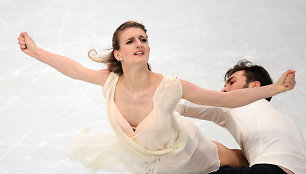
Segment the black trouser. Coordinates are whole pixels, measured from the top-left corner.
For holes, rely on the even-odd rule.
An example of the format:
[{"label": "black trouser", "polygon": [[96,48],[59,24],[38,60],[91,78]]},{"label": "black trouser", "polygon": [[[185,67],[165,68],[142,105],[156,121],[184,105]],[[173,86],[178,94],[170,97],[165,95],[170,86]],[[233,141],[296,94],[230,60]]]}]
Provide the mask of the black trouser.
[{"label": "black trouser", "polygon": [[211,174],[287,174],[283,170],[276,165],[268,164],[256,164],[251,167],[227,167],[229,166],[220,167],[218,171],[210,173]]}]

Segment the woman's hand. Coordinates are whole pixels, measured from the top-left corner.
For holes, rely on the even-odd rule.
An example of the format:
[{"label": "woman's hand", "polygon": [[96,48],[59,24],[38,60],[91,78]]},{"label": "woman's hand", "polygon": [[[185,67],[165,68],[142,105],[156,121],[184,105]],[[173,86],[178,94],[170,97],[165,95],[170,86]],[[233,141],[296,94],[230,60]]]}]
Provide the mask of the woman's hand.
[{"label": "woman's hand", "polygon": [[295,71],[290,69],[286,71],[274,85],[275,85],[276,89],[276,94],[280,93],[285,92],[294,88],[296,83],[295,78]]},{"label": "woman's hand", "polygon": [[182,98],[187,100],[193,103],[204,105],[215,106],[226,107],[231,108],[243,106],[253,102],[257,100],[267,98],[292,89],[295,87],[295,70],[287,70],[276,83],[256,88],[246,88],[235,90],[228,92],[221,92],[209,90],[204,89],[200,88],[193,84],[183,80],[180,80],[183,92]]},{"label": "woman's hand", "polygon": [[36,46],[35,42],[32,39],[26,32],[22,32],[18,38],[18,42],[22,51],[28,55],[40,61],[41,62],[49,65],[65,75],[74,79],[76,79],[91,83],[96,84],[103,86],[108,77],[111,71],[107,70],[94,70],[87,68],[83,67],[82,65],[70,58],[55,54],[47,51]]},{"label": "woman's hand", "polygon": [[38,48],[35,43],[30,36],[28,36],[27,32],[22,32],[18,38],[18,42],[20,46],[20,49],[25,53],[28,55],[33,57],[33,56],[38,49]]}]

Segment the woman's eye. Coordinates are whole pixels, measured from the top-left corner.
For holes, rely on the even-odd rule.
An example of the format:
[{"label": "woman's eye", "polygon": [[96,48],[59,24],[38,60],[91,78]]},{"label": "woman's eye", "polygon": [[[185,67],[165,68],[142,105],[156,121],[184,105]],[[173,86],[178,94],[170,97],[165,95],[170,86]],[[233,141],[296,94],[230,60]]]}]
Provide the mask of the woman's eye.
[{"label": "woman's eye", "polygon": [[232,85],[236,82],[233,81],[231,81],[230,84]]},{"label": "woman's eye", "polygon": [[132,39],[131,41],[126,42],[126,44],[128,44],[132,43]]},{"label": "woman's eye", "polygon": [[147,42],[147,39],[141,39],[142,42]]}]

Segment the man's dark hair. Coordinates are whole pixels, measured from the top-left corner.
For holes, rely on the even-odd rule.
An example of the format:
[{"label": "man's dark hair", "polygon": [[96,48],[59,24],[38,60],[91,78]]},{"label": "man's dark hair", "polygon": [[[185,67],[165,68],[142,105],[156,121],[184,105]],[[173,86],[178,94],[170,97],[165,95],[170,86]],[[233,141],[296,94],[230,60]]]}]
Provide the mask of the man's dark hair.
[{"label": "man's dark hair", "polygon": [[[224,79],[225,81],[234,73],[238,71],[244,71],[244,74],[246,78],[246,84],[247,86],[250,82],[259,81],[261,85],[262,86],[269,85],[273,83],[271,78],[269,74],[262,66],[258,65],[254,65],[249,61],[244,59],[239,61],[238,62],[234,67],[233,67],[228,70],[225,74]],[[266,98],[266,100],[270,101],[272,97],[268,97],[270,98]]]}]

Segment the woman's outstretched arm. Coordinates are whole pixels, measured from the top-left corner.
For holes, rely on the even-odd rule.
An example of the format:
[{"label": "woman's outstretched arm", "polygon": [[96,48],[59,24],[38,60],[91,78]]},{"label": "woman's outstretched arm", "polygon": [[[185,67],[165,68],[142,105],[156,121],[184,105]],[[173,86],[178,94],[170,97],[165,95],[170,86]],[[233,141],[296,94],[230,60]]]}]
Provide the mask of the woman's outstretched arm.
[{"label": "woman's outstretched arm", "polygon": [[257,100],[267,98],[289,90],[293,89],[295,85],[295,71],[291,70],[287,70],[276,83],[269,85],[261,87],[255,88],[246,88],[232,91],[228,92],[221,92],[210,90],[203,89],[189,82],[182,80],[180,80],[182,86],[183,94],[183,98],[193,103],[204,105],[216,106],[232,108],[237,107],[243,106],[253,102]]},{"label": "woman's outstretched arm", "polygon": [[70,77],[74,79],[80,80],[94,84],[100,85],[103,86],[109,74],[109,70],[103,69],[105,70],[94,70],[87,68],[83,66],[79,63],[67,57],[66,57],[49,52],[36,46],[35,42],[32,39],[26,32],[22,32],[18,38],[18,42],[20,46],[20,49],[26,54],[40,61],[49,65],[65,75]]}]

